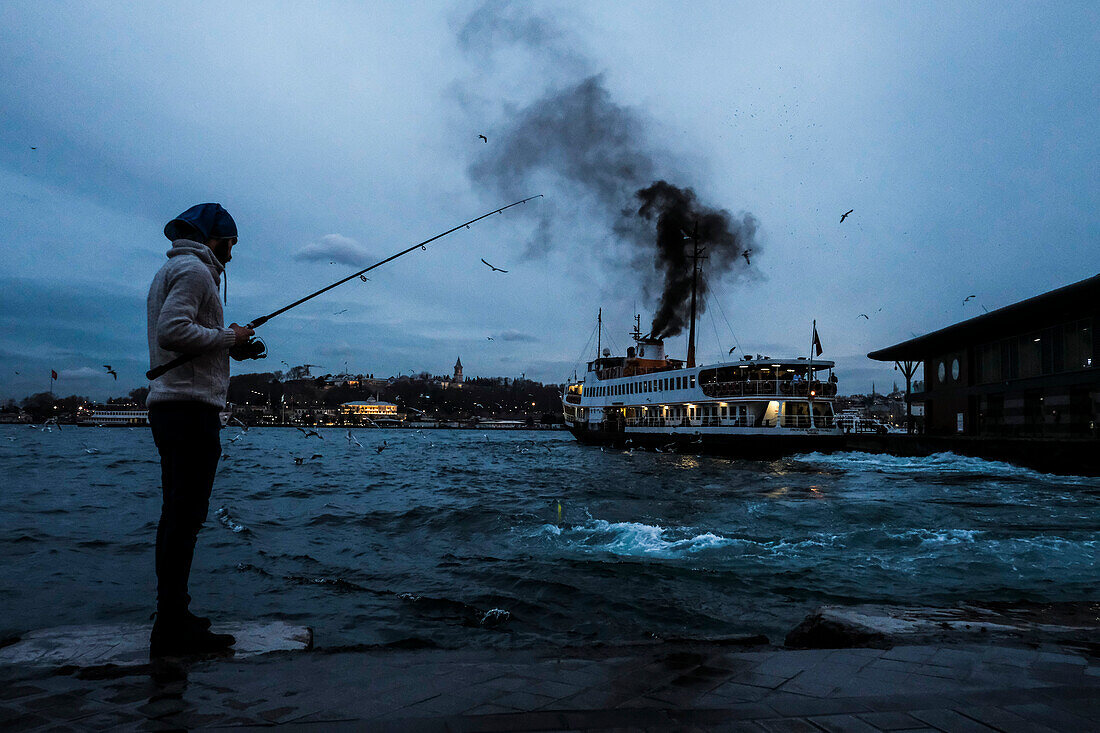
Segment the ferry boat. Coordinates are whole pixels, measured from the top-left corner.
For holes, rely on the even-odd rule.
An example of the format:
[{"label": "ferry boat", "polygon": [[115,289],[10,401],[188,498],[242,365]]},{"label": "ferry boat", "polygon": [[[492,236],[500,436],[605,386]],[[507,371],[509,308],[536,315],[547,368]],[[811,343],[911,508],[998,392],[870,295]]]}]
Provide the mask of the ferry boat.
[{"label": "ferry boat", "polygon": [[635,343],[624,356],[613,356],[606,347],[598,358],[588,363],[584,377],[566,385],[562,398],[565,424],[580,443],[670,451],[753,457],[771,457],[798,452],[840,450],[845,437],[834,416],[834,400],[838,389],[832,362],[803,357],[775,359],[769,356],[748,355],[736,360],[699,366],[694,365],[694,313],[686,362],[666,356],[663,339],[641,335],[637,317],[633,336]]},{"label": "ferry boat", "polygon": [[148,410],[135,408],[96,407],[85,417],[79,420],[77,424],[83,427],[98,427],[121,426],[131,427],[148,425]]}]

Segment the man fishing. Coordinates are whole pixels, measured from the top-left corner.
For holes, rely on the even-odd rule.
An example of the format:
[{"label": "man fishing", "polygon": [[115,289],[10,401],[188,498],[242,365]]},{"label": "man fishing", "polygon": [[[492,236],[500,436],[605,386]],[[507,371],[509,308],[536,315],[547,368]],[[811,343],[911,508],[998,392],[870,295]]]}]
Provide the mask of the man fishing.
[{"label": "man fishing", "polygon": [[176,656],[221,652],[235,644],[234,636],[210,632],[210,621],[189,611],[188,580],[198,532],[207,518],[209,500],[221,450],[219,412],[225,407],[229,380],[229,357],[243,358],[254,329],[233,323],[226,329],[218,289],[238,236],[234,218],[218,203],[204,203],[191,207],[165,226],[164,235],[173,243],[167,254],[168,260],[154,276],[147,298],[147,319],[150,362],[153,367],[183,355],[192,357],[184,367],[174,369],[152,380],[147,400],[153,437],[161,458],[163,499],[156,540],[157,612],[150,640],[150,656]]},{"label": "man fishing", "polygon": [[237,227],[228,212],[217,203],[195,205],[165,226],[165,235],[173,242],[168,261],[154,277],[147,300],[150,369],[146,374],[152,384],[147,401],[151,427],[162,461],[163,507],[157,536],[156,569],[158,579],[157,618],[151,635],[150,656],[186,655],[222,651],[236,643],[232,635],[209,632],[210,621],[190,613],[187,583],[198,532],[206,518],[213,480],[221,453],[218,412],[225,406],[229,377],[228,359],[265,358],[263,343],[250,341],[256,329],[271,319],[372,270],[486,218],[540,197],[541,193],[493,210],[405,249],[242,326],[235,323],[224,329],[222,307],[217,290],[237,239]]}]

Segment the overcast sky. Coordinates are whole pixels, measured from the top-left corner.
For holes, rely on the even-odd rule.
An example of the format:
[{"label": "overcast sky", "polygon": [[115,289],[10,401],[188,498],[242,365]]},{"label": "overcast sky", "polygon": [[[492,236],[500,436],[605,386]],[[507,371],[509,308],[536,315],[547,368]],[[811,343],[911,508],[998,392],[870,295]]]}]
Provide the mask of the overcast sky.
[{"label": "overcast sky", "polygon": [[[0,12],[0,177],[3,266],[0,287],[0,398],[47,390],[51,367],[62,374],[55,391],[105,399],[146,383],[145,294],[167,248],[163,224],[194,203],[220,201],[237,220],[241,238],[229,268],[227,319],[245,322],[370,263],[525,194],[546,197],[464,229],[272,321],[261,330],[272,354],[266,362],[233,363],[237,373],[312,362],[324,372],[447,373],[460,355],[468,375],[519,376],[559,383],[595,354],[585,347],[601,306],[611,344],[624,351],[636,308],[646,329],[657,304],[652,252],[623,244],[613,203],[635,180],[667,178],[738,221],[756,221],[750,266],[712,276],[706,311],[699,321],[699,360],[714,361],[738,344],[743,354],[806,355],[813,318],[846,394],[889,385],[899,374],[865,353],[1098,273],[1100,226],[1100,14],[1095,3],[930,3],[536,2],[517,5],[468,3],[48,3],[7,1]],[[599,145],[610,138],[645,163],[602,187]],[[587,81],[606,117],[563,104]],[[683,357],[685,338],[670,338],[669,352]]]}]

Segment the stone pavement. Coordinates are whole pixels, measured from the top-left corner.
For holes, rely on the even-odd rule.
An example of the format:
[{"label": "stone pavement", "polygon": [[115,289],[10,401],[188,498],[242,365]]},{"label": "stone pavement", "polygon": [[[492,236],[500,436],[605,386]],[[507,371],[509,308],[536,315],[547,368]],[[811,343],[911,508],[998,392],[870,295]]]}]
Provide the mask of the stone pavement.
[{"label": "stone pavement", "polygon": [[274,654],[242,660],[224,659],[142,668],[98,668],[47,670],[21,666],[0,667],[0,730],[156,730],[260,726],[297,731],[361,730],[400,731],[604,730],[853,731],[1100,731],[1100,665],[1088,649],[1065,646],[1020,647],[986,644],[900,646],[891,649],[753,650],[698,642],[613,648],[497,651],[393,650],[368,649]]}]

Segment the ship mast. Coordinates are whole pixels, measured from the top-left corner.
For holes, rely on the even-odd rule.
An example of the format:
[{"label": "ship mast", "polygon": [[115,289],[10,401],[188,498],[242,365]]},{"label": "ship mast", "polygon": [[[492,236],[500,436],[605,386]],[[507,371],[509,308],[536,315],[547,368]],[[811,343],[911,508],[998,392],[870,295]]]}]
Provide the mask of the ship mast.
[{"label": "ship mast", "polygon": [[698,224],[696,223],[691,238],[693,245],[693,251],[692,255],[693,263],[692,288],[691,292],[689,340],[686,365],[689,369],[695,366],[695,338],[697,303],[698,260],[704,259],[703,252],[699,249],[698,232]]},{"label": "ship mast", "polygon": [[599,359],[601,354],[602,340],[602,307],[600,307],[598,313],[598,336],[597,353],[596,358]]}]

